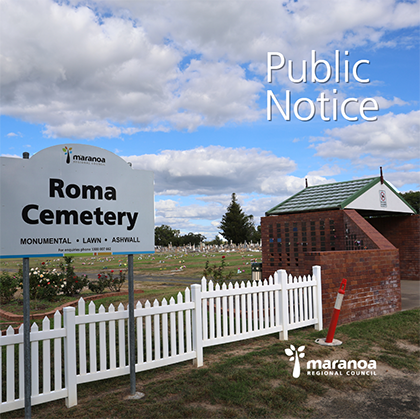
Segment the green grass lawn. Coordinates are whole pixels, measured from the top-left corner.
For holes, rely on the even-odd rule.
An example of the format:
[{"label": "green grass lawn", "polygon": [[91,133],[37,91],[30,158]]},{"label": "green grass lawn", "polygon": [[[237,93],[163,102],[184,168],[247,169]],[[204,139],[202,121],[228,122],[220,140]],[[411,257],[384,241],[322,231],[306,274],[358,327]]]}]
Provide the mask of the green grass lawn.
[{"label": "green grass lawn", "polygon": [[[196,280],[202,278],[207,259],[211,267],[215,265],[220,266],[221,262],[225,261],[225,273],[232,272],[232,281],[246,281],[251,279],[251,263],[256,262],[261,262],[261,252],[239,251],[234,252],[188,253],[175,250],[169,253],[158,253],[147,255],[134,255],[133,259],[134,265],[134,274],[151,276],[156,279],[165,278],[165,283],[168,283],[168,278],[186,277]],[[98,273],[109,270],[127,270],[127,257],[122,255],[114,256],[88,256],[80,255],[73,258],[73,264],[77,274],[86,273],[91,281],[96,279]],[[67,302],[83,297],[93,295],[91,291],[85,288],[80,296],[72,297],[58,296],[56,300],[52,302],[41,300],[31,301],[31,313],[41,313],[50,311]],[[30,268],[41,267],[49,270],[54,269],[60,270],[60,262],[63,262],[63,258],[30,258]],[[1,308],[6,311],[21,315],[23,311],[23,299],[19,290],[16,299],[7,304],[2,304]],[[22,259],[1,259],[0,264],[0,270],[5,270],[9,272],[17,272],[22,265]],[[148,283],[143,281],[135,283],[135,288],[141,288],[150,293],[151,286],[154,290],[155,299],[163,296],[157,283]],[[11,323],[0,318],[0,329],[2,330]],[[127,291],[127,280],[123,287],[122,291]],[[122,297],[128,301],[129,297]]]},{"label": "green grass lawn", "polygon": [[[220,266],[223,255],[226,267],[225,272],[232,271],[234,280],[247,280],[251,278],[251,266],[252,262],[261,262],[261,252],[239,251],[234,252],[190,253],[174,250],[173,252],[165,253],[159,253],[144,255],[134,255],[133,259],[134,263],[134,274],[161,276],[166,275],[175,275],[192,278],[201,278],[207,259],[211,265],[215,264]],[[91,280],[100,272],[104,270],[127,269],[127,257],[122,255],[100,256],[88,256],[80,255],[74,257],[73,262],[76,273],[87,273]],[[59,263],[64,260],[61,258],[30,258],[30,267],[43,266],[48,269],[59,268]],[[0,261],[0,270],[17,271],[22,264],[22,259],[4,259]]]},{"label": "green grass lawn", "polygon": [[[302,418],[311,417],[314,412],[307,404],[308,398],[323,396],[330,389],[340,392],[344,397],[350,392],[376,388],[378,384],[377,377],[344,375],[340,376],[306,375],[306,359],[372,359],[412,376],[419,372],[419,330],[420,310],[416,309],[337,327],[336,337],[344,342],[341,346],[329,348],[317,345],[314,339],[326,336],[326,330],[317,332],[311,327],[290,332],[288,341],[279,341],[277,334],[209,348],[204,350],[204,366],[197,369],[187,362],[136,374],[137,390],[144,393],[145,397],[139,400],[125,400],[129,392],[129,376],[95,382],[78,386],[78,405],[70,409],[66,408],[63,400],[32,407],[32,418],[166,418],[270,418],[293,417]],[[305,357],[302,361],[302,372],[299,378],[292,378],[293,363],[284,352],[291,344],[296,347],[305,346]],[[2,414],[2,419],[23,417],[23,410]]]}]

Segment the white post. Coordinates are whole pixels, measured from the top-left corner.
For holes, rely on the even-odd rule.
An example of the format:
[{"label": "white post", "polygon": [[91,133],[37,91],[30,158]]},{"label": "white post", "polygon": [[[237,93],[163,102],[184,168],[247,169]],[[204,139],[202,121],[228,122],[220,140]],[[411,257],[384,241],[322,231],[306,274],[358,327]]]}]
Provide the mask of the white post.
[{"label": "white post", "polygon": [[192,295],[191,293],[192,300],[194,303],[194,307],[192,319],[193,337],[193,349],[196,353],[196,357],[193,361],[194,366],[199,367],[203,366],[203,344],[202,329],[201,306],[201,286],[198,284],[193,284],[191,287]]},{"label": "white post", "polygon": [[66,331],[66,336],[64,340],[65,358],[64,356],[65,368],[65,383],[68,393],[66,400],[66,406],[69,408],[77,405],[77,391],[76,368],[76,336],[75,313],[75,307],[65,307],[63,310],[64,327]]},{"label": "white post", "polygon": [[281,320],[283,329],[279,335],[279,339],[284,340],[288,340],[288,330],[289,322],[288,309],[289,311],[288,302],[287,277],[288,277],[286,270],[278,270],[281,287],[281,302],[280,300],[281,306]]},{"label": "white post", "polygon": [[316,295],[314,295],[314,313],[318,319],[318,323],[314,326],[316,330],[323,330],[323,324],[322,301],[322,296],[321,273],[321,266],[313,266],[312,271],[312,279],[316,278],[317,283],[316,288]]}]

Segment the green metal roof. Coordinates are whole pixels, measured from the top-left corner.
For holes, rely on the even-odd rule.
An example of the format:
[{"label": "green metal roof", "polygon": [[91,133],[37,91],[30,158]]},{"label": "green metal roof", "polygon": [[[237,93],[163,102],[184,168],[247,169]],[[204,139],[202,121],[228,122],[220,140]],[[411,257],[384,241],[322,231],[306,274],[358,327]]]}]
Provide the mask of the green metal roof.
[{"label": "green metal roof", "polygon": [[308,187],[266,212],[266,215],[275,215],[289,213],[303,212],[334,209],[343,209],[351,202],[380,181],[380,177],[375,177],[335,183]]}]

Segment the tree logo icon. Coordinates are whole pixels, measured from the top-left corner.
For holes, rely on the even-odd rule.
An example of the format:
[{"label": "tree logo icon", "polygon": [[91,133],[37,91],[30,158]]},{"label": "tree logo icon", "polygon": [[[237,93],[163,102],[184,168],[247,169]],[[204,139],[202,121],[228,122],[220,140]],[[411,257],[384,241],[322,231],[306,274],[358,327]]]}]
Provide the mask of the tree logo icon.
[{"label": "tree logo icon", "polygon": [[70,154],[72,154],[72,147],[68,148],[67,147],[66,145],[63,149],[62,147],[62,149],[64,153],[67,157],[66,158],[66,163],[69,164],[70,164]]},{"label": "tree logo icon", "polygon": [[300,375],[300,363],[299,358],[303,358],[305,355],[303,352],[305,348],[305,346],[300,346],[296,351],[296,348],[291,343],[290,348],[286,348],[285,351],[286,355],[292,357],[288,360],[291,361],[295,361],[294,363],[293,374],[292,374],[294,378],[298,378]]}]

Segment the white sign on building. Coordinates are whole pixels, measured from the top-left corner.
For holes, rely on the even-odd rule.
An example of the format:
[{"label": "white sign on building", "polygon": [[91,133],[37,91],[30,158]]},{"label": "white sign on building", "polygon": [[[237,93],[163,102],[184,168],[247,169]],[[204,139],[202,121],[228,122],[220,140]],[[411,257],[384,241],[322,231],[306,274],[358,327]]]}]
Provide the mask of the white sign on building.
[{"label": "white sign on building", "polygon": [[91,254],[129,254],[154,252],[154,202],[153,173],[149,171],[135,170],[120,157],[106,150],[93,146],[78,144],[66,144],[47,148],[37,153],[29,159],[0,157],[0,257],[59,256],[78,253]]}]

